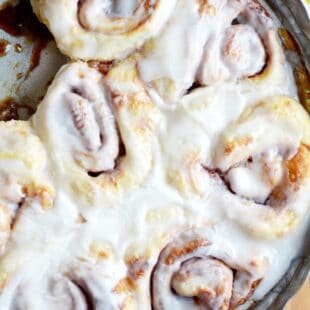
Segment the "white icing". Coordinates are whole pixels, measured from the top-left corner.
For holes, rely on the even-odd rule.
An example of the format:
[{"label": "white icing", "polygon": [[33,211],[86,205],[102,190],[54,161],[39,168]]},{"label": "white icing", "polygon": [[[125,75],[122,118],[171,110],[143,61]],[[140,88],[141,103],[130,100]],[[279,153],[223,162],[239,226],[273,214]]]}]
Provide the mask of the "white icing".
[{"label": "white icing", "polygon": [[[111,108],[106,84],[98,73],[78,62],[67,66],[56,78],[48,96],[31,122],[38,135],[45,137],[44,125],[53,134],[51,143],[43,142],[50,159],[48,163],[51,176],[46,170],[46,178],[52,182],[56,190],[53,208],[44,213],[37,198],[31,201],[32,207],[24,210],[12,234],[6,253],[0,260],[0,276],[10,275],[0,297],[0,309],[30,308],[35,310],[60,308],[73,309],[87,309],[85,294],[79,285],[89,289],[98,309],[119,309],[130,295],[133,309],[150,309],[150,281],[152,271],[163,248],[182,232],[195,228],[204,228],[206,236],[213,240],[212,254],[244,266],[255,273],[255,269],[248,265],[255,257],[270,263],[265,274],[254,274],[264,279],[252,298],[260,298],[281,278],[301,246],[308,219],[307,214],[296,230],[281,239],[262,240],[246,233],[237,223],[240,217],[254,227],[261,225],[257,220],[266,210],[265,205],[250,214],[244,211],[256,206],[249,199],[261,203],[265,201],[273,187],[269,182],[278,183],[283,173],[282,160],[291,158],[295,154],[303,135],[302,128],[281,119],[273,118],[263,109],[258,109],[251,119],[232,132],[233,138],[251,132],[255,142],[233,157],[223,158],[221,149],[214,153],[224,131],[233,127],[243,112],[268,96],[287,95],[296,98],[294,83],[289,66],[285,68],[287,75],[279,83],[258,85],[246,80],[216,83],[210,87],[198,89],[183,97],[168,109],[165,102],[159,106],[161,117],[155,140],[151,142],[151,170],[139,188],[130,189],[126,195],[115,198],[102,195],[103,190],[86,179],[85,172],[94,163],[96,171],[113,169],[119,149],[116,122],[130,124],[132,118],[116,119]],[[148,54],[141,53],[138,63],[141,76],[147,83],[167,76],[176,82],[179,97],[192,84],[209,43],[229,24],[239,10],[238,1],[210,3],[219,5],[217,15],[198,15],[196,1],[180,0],[170,21],[155,40],[155,48]],[[249,26],[243,26],[239,39],[245,61],[237,64],[224,61],[221,65],[228,66],[232,79],[239,78],[240,71],[252,74],[260,69],[265,55],[258,37]],[[25,168],[21,162],[5,161],[0,157],[0,186],[6,189],[0,199],[12,201],[12,213],[23,193],[18,185],[9,186],[3,171],[14,176]],[[193,295],[198,286],[215,286],[218,280],[227,276],[212,265],[207,280],[204,272],[196,274],[185,283],[174,279],[173,288],[184,295]],[[117,294],[114,289],[129,273],[128,258],[144,259],[145,273],[136,281],[134,290]],[[186,196],[167,179],[167,170],[182,173],[191,169],[191,175],[183,177],[199,194],[193,195],[191,186],[186,187]],[[305,189],[288,206],[301,214],[309,203],[310,180],[304,185]],[[138,86],[125,80],[121,82],[112,79],[108,85],[126,97],[140,91]],[[245,199],[232,194],[219,180],[210,178],[203,165],[220,168],[225,173],[233,191]],[[72,178],[78,183],[89,185],[87,193],[97,192],[91,201],[69,191]],[[130,158],[142,151],[131,134],[134,128],[125,126],[125,143],[129,141]],[[79,71],[86,72],[86,98],[80,98],[69,86],[80,86]],[[115,13],[125,16],[130,15],[137,1],[123,1]],[[187,309],[195,304],[189,299],[173,298],[169,308]],[[77,120],[68,117],[71,101],[80,102],[83,112],[73,109]],[[73,175],[66,164],[76,161],[80,172]],[[107,134],[108,149],[101,149],[101,132]],[[268,181],[261,176],[264,164],[269,167]],[[253,46],[256,51],[257,60],[247,59]],[[142,155],[138,166],[143,170],[146,159]],[[5,151],[6,145],[0,138],[0,149]],[[79,126],[81,118],[87,123],[88,127]],[[186,273],[186,264],[180,271]],[[213,264],[205,261],[202,266]],[[247,160],[253,155],[253,163]],[[199,180],[192,180],[197,174]],[[206,62],[207,68],[213,64]]]},{"label": "white icing", "polygon": [[189,87],[192,83],[203,52],[203,48],[209,29],[209,25],[210,21],[204,16],[199,16],[197,5],[195,1],[185,0],[180,0],[177,5],[174,14],[158,38],[154,39],[153,45],[150,49],[139,62],[140,73],[143,79],[147,82],[162,78],[168,78],[174,81],[177,85],[176,93],[180,94]]},{"label": "white icing", "polygon": [[[266,54],[265,49],[261,40],[255,31],[250,26],[244,25],[236,25],[226,29],[224,34],[215,35],[214,41],[206,46],[205,61],[202,65],[201,79],[204,84],[211,84],[219,80],[233,80],[253,76],[261,71],[265,65],[266,61]],[[219,57],[218,62],[216,61],[216,57]]]},{"label": "white icing", "polygon": [[[139,26],[138,23],[143,21],[148,16],[153,13],[153,7],[156,1],[140,1],[135,0],[127,1],[114,1],[88,0],[81,4],[79,15],[80,21],[84,26],[97,31],[103,31],[121,32],[124,30],[129,31],[131,27]],[[151,7],[145,9],[147,3]],[[106,20],[107,25],[103,22]]]},{"label": "white icing", "polygon": [[[255,157],[252,163],[247,162],[242,165],[236,167],[232,167],[226,175],[225,179],[230,185],[232,190],[240,196],[250,199],[259,203],[264,204],[266,200],[271,193],[275,185],[277,185],[280,181],[283,173],[282,166],[282,158],[275,158],[274,160],[266,161],[264,159],[260,160]],[[268,175],[267,173],[266,169],[268,169]]]}]

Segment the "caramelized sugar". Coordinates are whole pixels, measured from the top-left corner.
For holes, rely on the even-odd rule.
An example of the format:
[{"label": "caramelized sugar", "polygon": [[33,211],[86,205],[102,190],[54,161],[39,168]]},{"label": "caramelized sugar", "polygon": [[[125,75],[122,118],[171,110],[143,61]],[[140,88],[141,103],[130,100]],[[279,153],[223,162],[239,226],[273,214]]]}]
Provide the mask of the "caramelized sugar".
[{"label": "caramelized sugar", "polygon": [[3,121],[8,121],[14,119],[18,119],[18,114],[17,103],[11,98],[7,98],[2,101],[0,101],[0,120]]},{"label": "caramelized sugar", "polygon": [[42,50],[47,46],[48,42],[52,40],[52,36],[44,25],[40,23],[36,17],[33,12],[29,1],[23,0],[17,6],[4,8],[3,10],[0,10],[0,29],[6,32],[12,36],[19,37],[23,36],[24,37],[31,42],[34,42],[34,47],[33,49],[28,71],[26,77],[28,76],[30,72],[38,66],[40,62],[40,58]]},{"label": "caramelized sugar", "polygon": [[39,39],[46,40],[50,40],[51,36],[49,32],[45,26],[39,22],[33,12],[29,1],[24,0],[20,2],[17,6],[13,7],[8,7],[0,11],[0,28],[9,34],[16,37],[20,36],[24,36],[31,40],[35,40]]},{"label": "caramelized sugar", "polygon": [[31,115],[35,112],[34,111],[33,109],[27,105],[23,105],[16,102],[13,98],[9,97],[8,97],[3,100],[0,101],[0,121],[4,121],[17,120],[21,118],[19,112],[23,113],[22,112],[23,109],[24,114]]},{"label": "caramelized sugar", "polygon": [[0,40],[0,57],[2,57],[6,55],[7,53],[7,49],[10,44],[7,40],[1,39]]}]

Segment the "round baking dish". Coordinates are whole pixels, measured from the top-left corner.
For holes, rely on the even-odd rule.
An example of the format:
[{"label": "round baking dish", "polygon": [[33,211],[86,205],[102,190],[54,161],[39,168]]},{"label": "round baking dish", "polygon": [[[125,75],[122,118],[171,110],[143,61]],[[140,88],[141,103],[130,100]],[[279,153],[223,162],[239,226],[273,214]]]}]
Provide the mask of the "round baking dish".
[{"label": "round baking dish", "polygon": [[[17,102],[22,107],[29,105],[34,109],[36,104],[40,101],[41,97],[45,92],[48,85],[57,70],[67,60],[58,51],[55,46],[55,43],[51,40],[47,43],[41,54],[41,60],[37,67],[29,74],[29,69],[28,64],[32,56],[31,51],[37,42],[27,42],[21,37],[8,37],[4,32],[0,31],[0,40],[3,39],[13,42],[12,48],[18,49],[19,45],[25,45],[22,53],[17,52],[12,56],[0,58],[0,94]],[[310,24],[308,15],[301,0],[266,0],[267,3],[278,17],[283,27],[279,31],[285,47],[289,50],[300,54],[301,58],[295,63],[293,63],[297,83],[299,87],[300,100],[310,114],[310,79],[309,75],[310,69]],[[310,223],[309,223],[304,245],[300,252],[299,256],[293,260],[289,269],[280,281],[262,300],[253,302],[249,307],[255,309],[282,309],[286,303],[296,292],[300,287],[309,273],[310,265]],[[27,113],[19,117],[27,118]],[[35,91],[38,89],[42,90],[39,92]],[[16,63],[21,64],[16,67]],[[4,99],[0,97],[0,101]]]}]

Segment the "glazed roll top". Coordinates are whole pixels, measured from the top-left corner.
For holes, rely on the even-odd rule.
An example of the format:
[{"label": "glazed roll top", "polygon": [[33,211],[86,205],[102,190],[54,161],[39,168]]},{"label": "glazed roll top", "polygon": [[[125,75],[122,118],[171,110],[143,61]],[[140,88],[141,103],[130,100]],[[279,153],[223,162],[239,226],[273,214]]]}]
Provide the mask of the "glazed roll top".
[{"label": "glazed roll top", "polygon": [[253,83],[279,86],[285,81],[285,69],[284,56],[277,33],[277,26],[267,11],[261,4],[254,0],[200,1],[180,0],[166,26],[157,37],[148,41],[142,50],[139,62],[139,70],[142,77],[153,91],[161,97],[165,103],[177,102],[185,94],[198,86],[209,86],[220,82],[245,80]]},{"label": "glazed roll top", "polygon": [[137,0],[123,1],[115,0],[111,1],[91,0],[82,0],[84,1],[73,0],[41,1],[31,0],[32,6],[39,19],[46,24],[55,37],[58,46],[63,53],[74,59],[86,59],[111,60],[125,57],[129,55],[143,44],[148,39],[156,35],[165,24],[175,6],[176,0],[167,1],[161,0]]},{"label": "glazed roll top", "polygon": [[34,133],[28,123],[11,121],[7,123],[0,123],[0,182],[1,186],[0,199],[0,248],[2,253],[10,236],[21,214],[27,212],[27,208],[31,208],[36,212],[44,211],[52,207],[53,201],[53,187],[50,183],[45,150],[39,139]]},{"label": "glazed roll top", "polygon": [[249,299],[264,276],[265,270],[267,266],[267,262],[261,258],[255,258],[251,261],[244,262],[241,264],[234,260],[234,258],[227,244],[218,241],[211,240],[199,232],[194,231],[190,231],[180,235],[163,249],[160,255],[152,277],[152,305],[154,309],[170,309],[174,308],[181,309],[232,309],[244,303]]},{"label": "glazed roll top", "polygon": [[[64,84],[67,89],[63,89],[63,101],[64,107],[71,116],[72,124],[76,132],[76,136],[72,145],[75,156],[75,160],[86,170],[92,172],[102,172],[114,169],[119,152],[120,145],[116,122],[112,108],[109,104],[109,99],[105,92],[103,84],[100,84],[101,78],[100,74],[94,70],[84,67],[85,72],[77,70],[70,76],[73,80]],[[66,82],[66,77],[63,76]]]},{"label": "glazed roll top", "polygon": [[[202,204],[205,212],[209,212],[208,204],[211,199],[216,207],[210,210],[222,210],[230,220],[243,226],[249,232],[257,237],[265,239],[282,238],[298,227],[309,210],[310,160],[309,136],[310,128],[310,117],[300,103],[289,97],[283,96],[267,96],[259,100],[260,95],[251,93],[251,89],[243,86],[237,88],[228,83],[200,89],[184,97],[174,114],[173,119],[161,139],[165,155],[166,181],[172,186],[186,199],[199,199],[199,207],[195,208],[195,212],[201,213]],[[178,156],[174,155],[177,148]]]},{"label": "glazed roll top", "polygon": [[152,160],[152,153],[151,149],[152,137],[155,131],[159,113],[145,92],[143,86],[139,81],[133,61],[129,60],[112,69],[106,77],[96,70],[81,62],[70,64],[63,67],[54,80],[34,119],[35,127],[53,155],[54,162],[61,176],[65,174],[71,179],[70,186],[75,190],[89,192],[90,183],[95,183],[108,192],[120,193],[140,184],[151,168]]},{"label": "glazed roll top", "polygon": [[[249,200],[259,205],[260,212],[267,208],[265,215],[261,215],[266,221],[270,220],[270,224],[266,227],[258,225],[253,229],[261,232],[265,231],[266,235],[281,235],[291,230],[302,217],[307,210],[308,206],[310,179],[310,150],[309,145],[310,120],[307,113],[300,104],[287,97],[271,97],[258,103],[244,111],[237,122],[228,128],[223,134],[215,154],[215,167],[220,170],[222,177],[230,191],[241,198]],[[252,224],[248,223],[249,229]]]},{"label": "glazed roll top", "polygon": [[198,75],[199,82],[204,85],[209,85],[221,81],[245,79],[249,79],[253,82],[277,85],[283,81],[285,72],[284,63],[284,57],[280,41],[277,34],[277,29],[275,24],[268,12],[257,1],[249,0],[233,0],[228,2],[227,12],[230,14],[230,21],[223,28],[218,27],[218,32],[212,36],[206,45],[203,60]]}]

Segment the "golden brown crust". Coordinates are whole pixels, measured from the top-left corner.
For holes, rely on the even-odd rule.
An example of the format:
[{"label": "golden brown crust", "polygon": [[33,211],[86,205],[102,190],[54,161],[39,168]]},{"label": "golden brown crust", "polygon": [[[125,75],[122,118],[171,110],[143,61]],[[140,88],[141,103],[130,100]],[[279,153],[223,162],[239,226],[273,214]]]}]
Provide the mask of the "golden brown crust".
[{"label": "golden brown crust", "polygon": [[[309,135],[310,121],[307,114],[298,103],[287,97],[276,96],[262,101],[244,111],[237,122],[223,134],[221,143],[216,154],[221,154],[218,161],[222,176],[226,179],[226,175],[230,170],[240,166],[248,166],[258,161],[261,166],[260,178],[271,190],[270,195],[266,198],[264,203],[260,203],[255,207],[245,207],[245,212],[255,212],[258,216],[257,220],[259,225],[253,226],[244,219],[240,221],[252,232],[260,236],[264,236],[268,238],[277,237],[282,237],[290,231],[297,224],[301,217],[300,211],[294,210],[295,199],[304,194],[310,179],[310,168]],[[255,132],[251,135],[241,128],[250,128],[252,118],[254,124],[258,121],[260,113],[265,113],[269,123],[263,126],[275,126],[274,132],[278,131],[279,139],[271,139],[272,129],[260,138]],[[270,148],[278,148],[276,157],[268,162],[258,157],[268,153]],[[278,180],[279,176],[275,171],[277,166],[283,169],[282,178]],[[287,131],[286,138],[280,131],[283,125]],[[294,148],[297,143],[296,151],[291,155],[286,155]],[[296,138],[300,137],[300,142],[294,141],[291,135]],[[230,183],[227,188],[231,190]],[[304,206],[302,214],[306,211]],[[247,198],[240,195],[242,199]],[[263,146],[266,140],[267,145]]]},{"label": "golden brown crust", "polygon": [[161,251],[157,264],[153,270],[151,291],[152,301],[152,306],[155,310],[160,309],[165,309],[172,305],[180,305],[183,303],[189,307],[196,305],[210,309],[233,309],[240,305],[245,303],[253,294],[258,285],[262,279],[266,266],[266,261],[261,258],[256,258],[244,265],[236,263],[223,244],[214,244],[214,242],[196,232],[188,231],[178,236],[175,240],[170,243]]},{"label": "golden brown crust", "polygon": [[[27,122],[15,121],[4,123],[0,123],[1,144],[0,157],[1,169],[0,167],[1,190],[0,197],[1,215],[1,229],[3,232],[3,237],[0,242],[1,251],[2,253],[11,235],[18,224],[23,212],[37,203],[43,211],[48,211],[53,205],[54,190],[47,176],[46,154],[41,142],[33,132],[30,126]],[[19,166],[19,169],[15,169],[15,167]],[[9,167],[13,167],[12,171]]]},{"label": "golden brown crust", "polygon": [[[107,196],[112,199],[117,199],[127,192],[139,186],[151,170],[153,158],[152,145],[156,133],[160,112],[151,100],[146,92],[137,71],[135,58],[131,58],[116,65],[103,76],[100,72],[81,62],[69,64],[62,69],[51,86],[35,117],[36,128],[50,150],[56,153],[59,159],[52,164],[62,170],[65,165],[69,188],[75,196],[83,196],[86,203],[92,203],[98,193]],[[58,113],[68,113],[67,105],[69,108],[69,118],[73,121],[66,126],[53,129],[54,123],[58,123]],[[67,137],[68,149],[64,148],[62,143],[57,137],[57,133]],[[59,81],[63,79],[67,81],[64,88]]]},{"label": "golden brown crust", "polygon": [[178,248],[172,248],[172,249],[169,255],[166,257],[165,262],[167,265],[171,265],[174,264],[177,259],[187,254],[191,253],[196,250],[203,245],[206,246],[209,244],[205,242],[206,241],[202,239],[200,240],[195,240],[188,243],[183,246],[184,247]]}]

